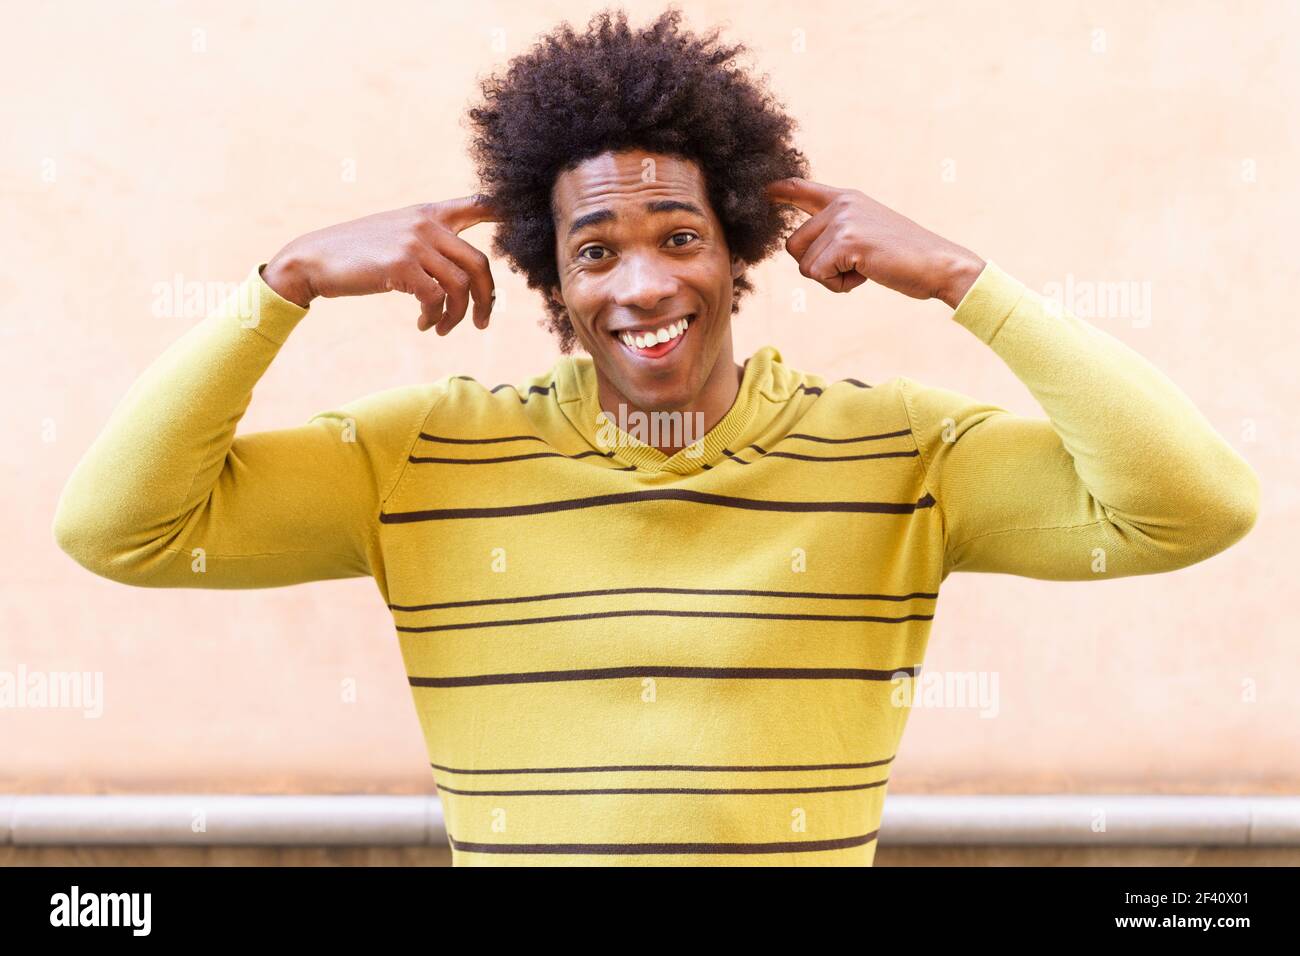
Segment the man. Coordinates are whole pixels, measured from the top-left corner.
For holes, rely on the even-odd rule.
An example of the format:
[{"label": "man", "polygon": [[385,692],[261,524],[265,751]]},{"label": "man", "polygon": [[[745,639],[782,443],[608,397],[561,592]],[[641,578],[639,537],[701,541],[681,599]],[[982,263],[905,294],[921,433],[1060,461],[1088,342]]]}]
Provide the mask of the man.
[{"label": "man", "polygon": [[[722,65],[735,53],[679,32],[674,11],[637,33],[602,13],[582,36],[566,28],[519,59],[472,116],[482,190],[471,197],[389,211],[301,236],[249,274],[239,293],[177,342],[138,379],[68,483],[54,526],[61,547],[96,574],[143,587],[254,588],[369,574],[392,611],[457,864],[872,864],[884,795],[908,712],[895,691],[920,671],[941,582],[955,569],[1083,581],[1172,570],[1211,557],[1245,535],[1256,519],[1257,477],[1167,378],[1122,343],[1048,303],[1002,270],[853,190],[814,183],[789,139],[792,123],[753,82]],[[490,328],[493,282],[487,258],[457,234],[484,220],[499,223],[495,245],[544,297],[563,357],[521,384],[489,387],[462,373],[369,395],[293,428],[234,436],[254,387],[316,297],[403,291],[420,301],[419,328],[446,334],[470,312],[479,330]],[[749,286],[743,269],[773,251],[796,209],[810,216],[784,243],[805,276],[838,293],[870,280],[916,298],[938,298],[1029,387],[1049,420],[1019,418],[996,406],[899,376],[875,385],[795,371],[771,345],[735,364],[730,321]]]}]

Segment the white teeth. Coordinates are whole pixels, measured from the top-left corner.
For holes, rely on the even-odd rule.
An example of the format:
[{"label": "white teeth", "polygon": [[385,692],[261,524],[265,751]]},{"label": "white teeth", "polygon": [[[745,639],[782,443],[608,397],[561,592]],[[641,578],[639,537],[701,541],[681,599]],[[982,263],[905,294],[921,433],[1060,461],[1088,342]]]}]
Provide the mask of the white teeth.
[{"label": "white teeth", "polygon": [[689,323],[687,317],[654,332],[622,332],[620,338],[627,346],[640,349],[667,342],[678,337],[686,331]]}]

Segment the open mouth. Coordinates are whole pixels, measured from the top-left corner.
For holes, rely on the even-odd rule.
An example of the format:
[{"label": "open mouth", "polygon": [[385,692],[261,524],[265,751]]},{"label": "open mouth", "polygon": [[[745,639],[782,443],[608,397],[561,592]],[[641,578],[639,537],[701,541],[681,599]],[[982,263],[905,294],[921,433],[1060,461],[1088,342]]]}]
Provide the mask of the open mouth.
[{"label": "open mouth", "polygon": [[675,322],[654,331],[642,330],[611,332],[612,336],[634,355],[643,358],[656,359],[664,357],[674,351],[688,334],[696,319],[696,314],[692,313]]}]

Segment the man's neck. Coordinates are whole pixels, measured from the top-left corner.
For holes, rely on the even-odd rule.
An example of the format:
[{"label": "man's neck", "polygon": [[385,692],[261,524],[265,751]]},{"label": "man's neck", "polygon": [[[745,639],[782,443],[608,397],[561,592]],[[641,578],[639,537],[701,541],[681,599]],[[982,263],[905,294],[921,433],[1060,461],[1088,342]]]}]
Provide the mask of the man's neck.
[{"label": "man's neck", "polygon": [[[684,423],[680,433],[675,429],[665,427],[658,429],[659,442],[652,444],[666,457],[699,440],[719,422],[733,406],[737,398],[748,359],[741,365],[737,365],[729,352],[721,356],[691,407],[671,410],[680,414]],[[639,410],[651,421],[651,410],[640,409],[630,403],[598,375],[598,401],[603,411],[616,423],[622,421],[618,412],[620,406],[626,410],[625,416]],[[686,439],[680,444],[662,444],[664,440],[671,441],[675,436]]]}]

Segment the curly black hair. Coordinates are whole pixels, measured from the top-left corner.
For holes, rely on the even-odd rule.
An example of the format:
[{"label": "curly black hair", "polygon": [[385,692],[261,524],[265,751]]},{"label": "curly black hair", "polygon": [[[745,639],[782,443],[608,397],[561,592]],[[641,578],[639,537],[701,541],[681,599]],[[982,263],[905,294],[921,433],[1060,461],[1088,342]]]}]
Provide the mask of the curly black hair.
[{"label": "curly black hair", "polygon": [[[556,177],[587,159],[611,151],[637,148],[694,161],[698,165],[731,254],[753,265],[781,246],[798,210],[767,200],[761,188],[773,180],[795,176],[808,178],[808,160],[790,141],[796,123],[765,89],[766,76],[755,82],[732,62],[747,46],[717,46],[718,27],[701,37],[679,31],[680,11],[670,7],[640,32],[629,29],[626,12],[606,9],[592,16],[585,34],[577,35],[566,21],[538,41],[529,52],[511,59],[504,79],[493,75],[481,83],[482,102],[469,110],[472,157],[478,169],[479,191],[501,212],[492,250],[542,293],[549,317],[539,322],[559,337],[561,351],[568,355],[578,342],[564,305],[549,290],[559,287],[551,193]],[[732,314],[739,312],[739,299],[753,288],[744,274],[734,280]]]}]

